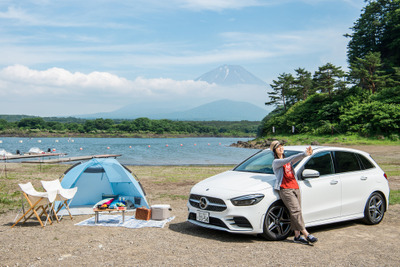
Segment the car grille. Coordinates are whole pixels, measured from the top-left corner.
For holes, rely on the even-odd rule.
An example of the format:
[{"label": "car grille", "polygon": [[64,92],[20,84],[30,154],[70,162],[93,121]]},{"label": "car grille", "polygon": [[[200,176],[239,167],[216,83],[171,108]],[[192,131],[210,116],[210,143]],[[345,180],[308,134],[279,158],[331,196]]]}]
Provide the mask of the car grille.
[{"label": "car grille", "polygon": [[208,200],[208,204],[206,208],[204,210],[220,212],[226,210],[227,207],[225,203],[222,199],[211,197],[194,194],[191,194],[189,198],[189,201],[190,205],[196,208],[200,209],[200,205],[199,204],[202,197],[206,198]]},{"label": "car grille", "polygon": [[[208,225],[211,225],[220,227],[228,229],[228,228],[225,223],[221,220],[217,218],[211,217],[210,216]],[[189,212],[188,218],[189,220],[193,220],[196,221],[196,214],[191,212],[190,214]]]}]

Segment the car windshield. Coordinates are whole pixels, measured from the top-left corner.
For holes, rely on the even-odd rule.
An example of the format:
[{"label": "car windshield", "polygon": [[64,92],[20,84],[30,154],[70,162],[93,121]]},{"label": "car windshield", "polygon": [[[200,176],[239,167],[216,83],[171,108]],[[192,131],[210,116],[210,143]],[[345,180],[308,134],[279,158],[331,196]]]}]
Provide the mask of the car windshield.
[{"label": "car windshield", "polygon": [[[260,152],[259,152],[248,159],[239,165],[235,168],[234,167],[234,171],[251,172],[260,173],[273,174],[272,163],[273,159],[274,161],[274,156],[271,150],[264,150]],[[301,152],[297,151],[286,150],[284,151],[285,157],[288,157],[292,155],[300,153]]]}]

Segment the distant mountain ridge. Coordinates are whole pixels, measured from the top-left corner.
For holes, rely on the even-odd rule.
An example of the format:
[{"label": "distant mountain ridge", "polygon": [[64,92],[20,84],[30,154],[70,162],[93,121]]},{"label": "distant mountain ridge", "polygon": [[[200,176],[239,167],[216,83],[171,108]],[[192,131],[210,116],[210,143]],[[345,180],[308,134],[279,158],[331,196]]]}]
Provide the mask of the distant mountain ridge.
[{"label": "distant mountain ridge", "polygon": [[163,116],[158,118],[165,118],[173,120],[180,120],[203,121],[211,121],[215,120],[230,121],[239,121],[243,120],[252,121],[261,121],[268,113],[268,111],[250,103],[245,102],[235,101],[225,99],[223,100],[219,100],[202,105],[185,111],[171,113],[162,115]]},{"label": "distant mountain ridge", "polygon": [[130,110],[131,106],[126,106],[116,111],[105,113],[100,113],[85,115],[80,115],[75,117],[91,119],[98,118],[123,119],[135,119],[141,117],[146,117],[152,119],[165,119],[191,121],[208,121],[212,120],[221,121],[239,121],[243,120],[252,121],[261,121],[268,113],[268,111],[250,103],[224,99],[215,101],[193,108],[185,110],[173,112],[151,112],[151,110],[134,112]]},{"label": "distant mountain ridge", "polygon": [[264,86],[267,85],[266,83],[242,67],[238,65],[222,65],[217,68],[198,77],[195,81],[205,81],[209,83],[214,83],[220,85],[230,85],[245,84],[260,85]]}]

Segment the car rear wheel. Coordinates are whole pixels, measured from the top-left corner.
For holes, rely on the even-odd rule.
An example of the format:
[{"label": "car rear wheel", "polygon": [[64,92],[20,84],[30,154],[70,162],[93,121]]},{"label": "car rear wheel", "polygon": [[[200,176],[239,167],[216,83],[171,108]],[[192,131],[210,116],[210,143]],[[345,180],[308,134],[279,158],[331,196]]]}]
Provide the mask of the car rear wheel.
[{"label": "car rear wheel", "polygon": [[263,228],[263,232],[262,236],[268,240],[274,241],[279,240],[284,240],[289,236],[291,229],[290,215],[289,212],[285,206],[280,200],[270,206],[265,216]]},{"label": "car rear wheel", "polygon": [[384,197],[380,194],[376,192],[372,194],[371,195],[366,204],[364,212],[364,222],[371,225],[380,223],[382,220],[384,216],[385,210],[385,202]]}]

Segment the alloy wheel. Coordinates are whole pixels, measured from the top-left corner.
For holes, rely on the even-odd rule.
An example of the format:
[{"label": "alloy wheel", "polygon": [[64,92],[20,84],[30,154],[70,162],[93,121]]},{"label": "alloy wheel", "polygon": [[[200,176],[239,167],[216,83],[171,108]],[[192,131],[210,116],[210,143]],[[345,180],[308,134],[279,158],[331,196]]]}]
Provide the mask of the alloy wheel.
[{"label": "alloy wheel", "polygon": [[373,223],[377,223],[381,221],[383,217],[384,213],[384,207],[383,202],[384,204],[382,197],[378,194],[374,194],[369,200],[368,208],[369,216],[371,220]]},{"label": "alloy wheel", "polygon": [[265,220],[265,226],[264,228],[266,236],[272,237],[267,239],[281,240],[284,239],[289,235],[291,226],[289,213],[285,206],[281,204],[278,204],[271,207],[268,211]]}]

